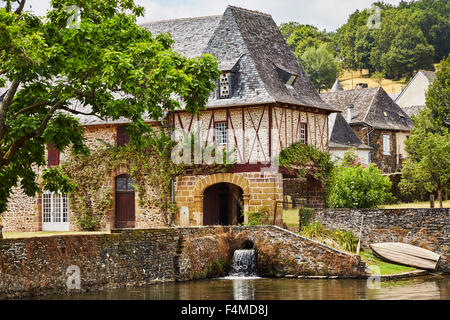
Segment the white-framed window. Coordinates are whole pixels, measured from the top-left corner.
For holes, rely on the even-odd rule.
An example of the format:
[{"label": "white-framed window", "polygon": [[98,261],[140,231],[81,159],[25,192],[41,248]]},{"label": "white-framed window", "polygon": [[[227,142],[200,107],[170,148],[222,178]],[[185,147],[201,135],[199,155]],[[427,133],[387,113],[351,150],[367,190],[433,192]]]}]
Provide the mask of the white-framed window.
[{"label": "white-framed window", "polygon": [[388,135],[383,135],[383,154],[386,155],[390,155],[390,136]]},{"label": "white-framed window", "polygon": [[221,73],[220,75],[219,94],[219,98],[221,99],[225,99],[230,97],[230,91],[231,77],[231,73],[229,72],[225,72],[227,73]]},{"label": "white-framed window", "polygon": [[225,122],[216,122],[215,125],[215,140],[216,144],[221,145],[226,145],[227,143],[227,123]]},{"label": "white-framed window", "polygon": [[303,124],[300,124],[300,143],[305,144],[307,143],[307,128],[305,123],[301,123]]},{"label": "white-framed window", "polygon": [[54,192],[47,191],[42,194],[42,231],[69,231],[69,223],[68,204],[68,200],[66,195],[62,195]]}]

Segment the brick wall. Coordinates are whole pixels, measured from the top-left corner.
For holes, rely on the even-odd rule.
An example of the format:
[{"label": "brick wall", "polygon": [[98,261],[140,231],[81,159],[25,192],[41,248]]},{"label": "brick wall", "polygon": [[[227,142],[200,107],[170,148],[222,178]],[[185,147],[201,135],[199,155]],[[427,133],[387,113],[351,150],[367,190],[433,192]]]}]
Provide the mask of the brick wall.
[{"label": "brick wall", "polygon": [[438,253],[442,255],[441,259],[438,265],[439,269],[447,273],[450,272],[450,209],[325,209],[316,211],[313,216],[314,221],[320,220],[327,227],[333,229],[341,228],[347,230],[352,230],[355,234],[359,234],[362,216],[364,216],[362,235],[362,247],[368,249],[368,244],[382,242],[402,242],[421,247]]}]

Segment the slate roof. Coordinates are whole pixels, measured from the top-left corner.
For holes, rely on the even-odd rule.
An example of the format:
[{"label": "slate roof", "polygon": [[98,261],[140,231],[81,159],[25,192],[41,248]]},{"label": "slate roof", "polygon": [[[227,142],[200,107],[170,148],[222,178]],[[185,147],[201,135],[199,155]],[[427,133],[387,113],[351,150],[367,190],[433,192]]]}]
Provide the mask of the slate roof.
[{"label": "slate roof", "polygon": [[[172,49],[188,57],[195,57],[207,53],[215,56],[222,71],[232,71],[232,82],[230,98],[224,99],[219,99],[217,90],[211,93],[207,108],[239,106],[272,103],[276,102],[311,107],[331,111],[337,111],[323,101],[311,83],[305,72],[288,46],[276,24],[270,15],[232,6],[228,6],[223,15],[158,21],[140,24],[147,28],[155,35],[159,33],[170,33],[175,41]],[[127,119],[120,119],[116,121],[104,120],[94,116],[87,116],[77,115],[83,125],[95,124],[126,123]],[[285,84],[286,78],[281,77],[282,73],[297,76],[295,82],[290,87]],[[90,112],[87,106],[82,112]],[[153,119],[144,119],[151,122]]]},{"label": "slate roof", "polygon": [[[208,108],[280,102],[313,107],[332,111],[333,109],[321,99],[301,66],[287,44],[277,26],[270,15],[229,5],[223,15],[219,16],[169,20],[146,23],[142,25],[154,33],[163,32],[170,32],[175,40],[174,50],[192,57],[207,53],[215,56],[222,71],[231,69],[236,72],[230,99],[218,99],[216,93],[212,94],[207,105]],[[279,74],[279,69],[298,76],[291,88],[286,86]]]},{"label": "slate roof", "polygon": [[200,55],[204,50],[221,19],[222,15],[215,15],[217,16],[212,16],[192,18],[184,18],[178,19],[157,21],[144,23],[140,25],[150,30],[154,36],[159,33],[170,33],[174,42],[173,49],[183,55],[191,58]]},{"label": "slate roof", "polygon": [[322,93],[321,96],[324,101],[341,111],[346,111],[349,105],[353,105],[352,118],[349,124],[355,124],[364,123],[374,128],[379,129],[396,130],[409,131],[412,126],[412,122],[410,118],[388,95],[380,86],[376,88],[365,88],[334,92]]},{"label": "slate roof", "polygon": [[330,91],[333,92],[339,91],[343,91],[344,90],[338,79],[336,79],[336,80],[332,87]]},{"label": "slate roof", "polygon": [[425,108],[425,105],[416,105],[418,106],[413,106],[403,107],[402,110],[411,117],[412,115],[416,115],[422,110]]},{"label": "slate roof", "polygon": [[341,113],[331,113],[328,118],[329,134],[329,148],[350,148],[365,149],[370,150],[372,148],[362,143],[362,142],[354,132]]},{"label": "slate roof", "polygon": [[431,82],[433,82],[433,80],[434,80],[436,76],[435,72],[431,71],[423,70],[419,70],[418,73],[420,72],[421,73]]}]

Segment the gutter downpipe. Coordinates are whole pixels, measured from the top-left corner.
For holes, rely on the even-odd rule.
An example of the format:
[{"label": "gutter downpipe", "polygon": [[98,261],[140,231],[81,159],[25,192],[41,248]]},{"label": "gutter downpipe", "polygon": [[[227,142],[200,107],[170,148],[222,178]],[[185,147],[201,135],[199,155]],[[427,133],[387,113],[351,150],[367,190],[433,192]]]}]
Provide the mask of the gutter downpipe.
[{"label": "gutter downpipe", "polygon": [[[367,144],[370,148],[370,134],[375,130],[373,127],[372,129],[367,131]],[[371,162],[372,158],[372,149],[369,153],[369,158],[370,156],[369,162]]]}]

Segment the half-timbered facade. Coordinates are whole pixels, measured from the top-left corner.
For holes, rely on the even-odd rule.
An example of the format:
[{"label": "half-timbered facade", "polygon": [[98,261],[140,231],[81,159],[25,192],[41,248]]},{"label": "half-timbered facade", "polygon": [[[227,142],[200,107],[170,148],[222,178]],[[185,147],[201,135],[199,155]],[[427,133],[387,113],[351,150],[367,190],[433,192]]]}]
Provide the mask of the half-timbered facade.
[{"label": "half-timbered facade", "polygon": [[[221,73],[216,89],[211,95],[205,109],[194,115],[181,109],[166,115],[165,122],[173,130],[172,138],[181,144],[185,137],[195,137],[201,152],[192,165],[193,169],[173,182],[173,197],[178,209],[176,224],[183,225],[237,224],[245,221],[244,212],[262,210],[269,211],[271,219],[277,210],[276,203],[285,199],[294,184],[297,193],[300,188],[311,206],[323,206],[320,184],[309,177],[300,184],[290,177],[284,177],[277,166],[276,158],[281,150],[296,142],[312,145],[323,151],[328,151],[328,115],[335,110],[321,99],[283,37],[270,15],[230,6],[223,15],[217,16],[160,21],[141,25],[154,33],[170,33],[175,41],[173,49],[191,58],[206,53],[211,54],[217,59]],[[135,192],[128,181],[127,173],[125,168],[113,173],[106,185],[111,188],[114,198],[110,213],[101,219],[101,229],[128,227],[144,228],[164,225],[159,212],[140,208]],[[124,121],[110,122],[91,117],[80,116],[89,146],[94,149],[99,139],[114,144],[120,145],[127,142],[123,132]],[[28,201],[33,207],[33,221],[24,228],[8,227],[8,212],[5,221],[5,231],[36,231],[42,229],[42,197]],[[226,170],[221,173],[210,169],[224,158],[219,155],[224,149],[230,157]],[[10,203],[11,210],[21,210],[21,206],[14,197]],[[74,221],[74,213],[68,207],[69,220]],[[70,223],[70,230],[77,230],[77,223]],[[277,214],[277,222],[280,223],[281,214]]]}]

